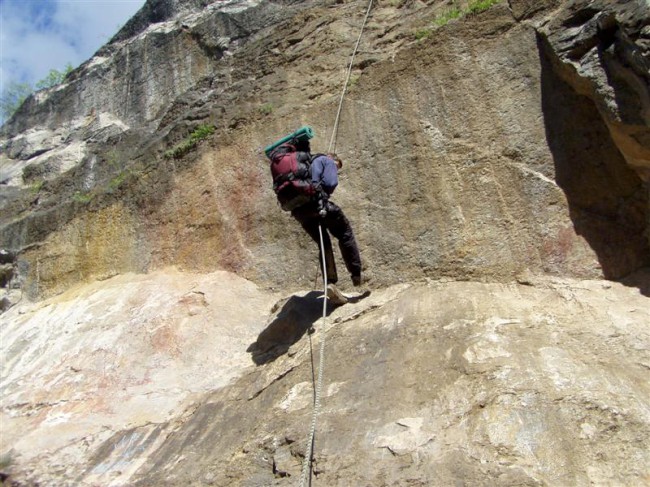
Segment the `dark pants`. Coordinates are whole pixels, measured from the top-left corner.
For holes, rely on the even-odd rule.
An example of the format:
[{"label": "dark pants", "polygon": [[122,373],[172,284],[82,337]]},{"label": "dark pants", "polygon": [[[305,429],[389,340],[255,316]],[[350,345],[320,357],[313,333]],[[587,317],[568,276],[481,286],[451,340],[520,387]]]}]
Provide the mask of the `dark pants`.
[{"label": "dark pants", "polygon": [[336,283],[338,279],[332,247],[330,232],[338,241],[340,250],[347,269],[351,276],[357,276],[361,274],[361,258],[350,223],[339,206],[331,202],[327,202],[327,213],[325,217],[320,217],[316,203],[310,203],[292,210],[292,216],[301,224],[304,229],[317,244],[321,252],[319,261],[322,271],[322,249],[320,249],[320,241],[319,224],[322,225],[327,279],[328,283]]}]

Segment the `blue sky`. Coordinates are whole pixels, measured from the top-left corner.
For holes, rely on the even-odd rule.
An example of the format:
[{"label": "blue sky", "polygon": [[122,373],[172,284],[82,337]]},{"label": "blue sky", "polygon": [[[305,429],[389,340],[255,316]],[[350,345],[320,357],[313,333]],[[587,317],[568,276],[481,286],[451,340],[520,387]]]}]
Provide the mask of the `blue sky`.
[{"label": "blue sky", "polygon": [[0,93],[11,82],[28,82],[33,86],[46,77],[52,68],[63,72],[68,62],[75,68],[88,59],[118,31],[144,4],[146,0],[0,0]]}]

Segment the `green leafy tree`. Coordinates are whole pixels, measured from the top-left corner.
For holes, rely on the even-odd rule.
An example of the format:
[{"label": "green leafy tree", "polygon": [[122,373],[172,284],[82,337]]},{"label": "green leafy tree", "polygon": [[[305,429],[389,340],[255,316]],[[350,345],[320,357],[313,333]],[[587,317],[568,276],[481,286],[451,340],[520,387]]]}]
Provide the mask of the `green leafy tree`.
[{"label": "green leafy tree", "polygon": [[47,76],[36,83],[36,89],[38,90],[52,87],[62,83],[65,78],[73,69],[72,65],[68,63],[68,64],[63,72],[59,71],[55,69],[51,69]]},{"label": "green leafy tree", "polygon": [[[10,82],[0,95],[0,121],[3,122],[11,117],[16,111],[28,96],[34,92],[34,87],[27,83]],[[36,83],[35,88],[38,90],[52,87],[62,83],[66,76],[75,68],[68,62],[63,72],[59,71],[55,69],[51,69],[48,75]]]},{"label": "green leafy tree", "polygon": [[11,117],[24,101],[33,91],[33,89],[29,83],[10,82],[8,86],[7,85],[0,96],[0,115],[2,116],[3,120]]}]

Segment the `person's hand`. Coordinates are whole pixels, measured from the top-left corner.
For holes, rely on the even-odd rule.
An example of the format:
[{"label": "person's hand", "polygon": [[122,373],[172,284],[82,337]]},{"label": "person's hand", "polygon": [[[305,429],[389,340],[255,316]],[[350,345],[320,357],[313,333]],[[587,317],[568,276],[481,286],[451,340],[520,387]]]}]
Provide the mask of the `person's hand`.
[{"label": "person's hand", "polygon": [[323,189],[319,186],[317,189],[317,193],[320,206],[321,205],[326,205],[329,198],[329,194]]},{"label": "person's hand", "polygon": [[327,214],[327,200],[322,198],[321,197],[318,201],[318,206],[317,206],[319,217],[324,218]]}]

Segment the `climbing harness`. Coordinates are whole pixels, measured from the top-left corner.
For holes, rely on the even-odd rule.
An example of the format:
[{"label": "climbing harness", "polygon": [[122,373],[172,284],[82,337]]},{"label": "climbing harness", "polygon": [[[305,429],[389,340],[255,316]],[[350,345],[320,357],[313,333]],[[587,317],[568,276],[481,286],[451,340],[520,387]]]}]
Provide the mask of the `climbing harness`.
[{"label": "climbing harness", "polygon": [[[300,487],[305,487],[311,476],[311,463],[313,451],[317,417],[320,409],[320,401],[323,379],[323,374],[325,359],[325,334],[327,299],[327,289],[328,287],[322,225],[319,222],[320,250],[322,258],[322,264],[324,288],[320,349],[319,354],[319,365],[316,383],[314,389],[314,400],[310,432],[308,437],[307,446],[303,462],[300,483]],[[358,49],[363,32],[372,6],[373,0],[369,0],[367,11],[361,27],[360,33],[351,57],[332,132],[328,152],[332,152],[335,150],[338,127],[344,99],[350,79],[354,58]],[[311,348],[311,334],[310,336],[310,350]],[[312,371],[313,369],[313,357],[312,355]]]}]

